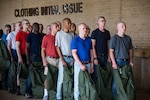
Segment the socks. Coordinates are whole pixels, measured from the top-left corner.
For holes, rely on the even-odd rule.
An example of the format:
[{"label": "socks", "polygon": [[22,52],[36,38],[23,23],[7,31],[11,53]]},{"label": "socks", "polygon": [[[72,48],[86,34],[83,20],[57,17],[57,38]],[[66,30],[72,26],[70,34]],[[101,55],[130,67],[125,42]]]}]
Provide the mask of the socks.
[{"label": "socks", "polygon": [[44,89],[44,96],[47,96],[48,94],[48,93],[47,89]]}]

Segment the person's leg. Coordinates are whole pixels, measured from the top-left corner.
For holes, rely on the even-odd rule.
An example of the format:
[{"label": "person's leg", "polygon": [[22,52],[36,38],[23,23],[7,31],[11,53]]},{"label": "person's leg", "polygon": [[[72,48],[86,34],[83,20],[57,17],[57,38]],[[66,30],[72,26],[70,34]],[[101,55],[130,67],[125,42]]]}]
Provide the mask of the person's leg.
[{"label": "person's leg", "polygon": [[58,74],[57,87],[56,99],[62,99],[62,91],[63,77],[63,67],[61,59],[59,59],[58,70]]},{"label": "person's leg", "polygon": [[116,91],[116,86],[115,79],[113,77],[112,87],[112,91],[114,99],[115,100],[116,100],[117,90]]},{"label": "person's leg", "polygon": [[[117,89],[116,83],[114,78],[113,77],[112,88],[112,89],[114,100],[116,100],[117,91],[116,87]],[[124,65],[128,65],[130,63],[128,61],[116,60],[116,62],[118,66],[119,67],[123,67]]]},{"label": "person's leg", "polygon": [[43,100],[48,100],[48,92],[47,87],[46,80],[45,78],[44,85],[44,93]]},{"label": "person's leg", "polygon": [[30,72],[30,68],[28,68],[28,76],[26,80],[26,95],[24,95],[28,98],[32,97],[31,96],[31,85],[32,87],[31,83]]},{"label": "person's leg", "polygon": [[79,89],[78,85],[79,81],[78,79],[80,70],[80,66],[76,61],[74,64],[74,100],[78,100],[79,94]]},{"label": "person's leg", "polygon": [[99,63],[101,67],[106,67],[107,65],[107,61],[108,57],[106,56],[102,56],[98,57],[98,63]]},{"label": "person's leg", "polygon": [[18,64],[17,69],[17,92],[16,90],[18,96],[19,94],[20,96],[20,80],[19,76],[20,74],[21,68]]},{"label": "person's leg", "polygon": [[7,87],[9,92],[12,92],[12,88],[11,77],[11,65],[10,65],[8,70],[7,83]]},{"label": "person's leg", "polygon": [[90,64],[91,63],[85,65],[89,73],[90,73],[90,66],[91,68]]},{"label": "person's leg", "polygon": [[16,50],[12,49],[11,48],[13,59],[15,62],[18,62],[18,58]]},{"label": "person's leg", "polygon": [[97,80],[97,76],[96,73],[97,75],[96,70],[96,66],[98,66],[94,64],[93,68],[94,66],[94,71],[91,76],[92,76],[92,78],[95,84],[96,84]]}]

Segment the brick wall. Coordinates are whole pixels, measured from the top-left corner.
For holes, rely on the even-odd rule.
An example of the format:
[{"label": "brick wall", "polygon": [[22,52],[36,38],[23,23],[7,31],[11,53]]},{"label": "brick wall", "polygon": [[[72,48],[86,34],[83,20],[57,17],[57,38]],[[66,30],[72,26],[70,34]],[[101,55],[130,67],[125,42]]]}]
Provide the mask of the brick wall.
[{"label": "brick wall", "polygon": [[[127,25],[127,34],[130,35],[133,41],[133,45],[139,47],[146,47],[150,46],[150,22],[149,18],[150,14],[150,0],[0,0],[0,28],[3,28],[5,24],[10,24],[17,21],[24,19],[24,18],[29,19],[30,23],[36,22],[43,23],[45,28],[47,24],[49,24],[56,21],[62,21],[63,17],[68,17],[72,19],[72,23],[73,22],[78,25],[80,23],[86,23],[91,29],[91,31],[95,29],[97,26],[97,20],[98,16],[102,15],[106,17],[107,22],[106,27],[111,33],[111,35],[115,34],[116,32],[116,24],[120,21],[125,21]],[[28,17],[15,17],[14,13],[15,9],[29,8],[40,7],[38,8],[45,6],[57,5],[61,8],[62,4],[75,3],[80,3],[78,2],[82,2],[82,13],[63,14],[53,15],[49,15],[41,16],[43,15]],[[132,70],[134,70],[134,72],[137,85],[137,86],[146,88],[150,82],[150,80],[146,80],[146,78],[144,78],[144,82],[143,84],[143,79],[142,77],[150,76],[148,73],[150,66],[149,67],[150,63],[149,60],[145,60],[144,65],[145,63],[146,67],[142,67],[142,58],[138,58],[140,59],[135,59],[135,66],[138,66]],[[145,73],[147,74],[142,74],[143,72],[141,74],[141,70],[147,72]],[[142,70],[142,68],[146,69]]]},{"label": "brick wall", "polygon": [[[98,16],[102,15],[106,17],[107,21],[106,29],[110,30],[110,31],[112,35],[116,33],[116,24],[121,20],[126,22],[127,26],[127,33],[131,36],[133,40],[133,44],[140,47],[150,46],[150,34],[149,36],[150,28],[150,22],[149,18],[150,14],[150,0],[41,0],[0,0],[0,28],[3,28],[6,23],[11,24],[9,23],[15,22],[24,18],[28,18],[31,23],[35,22],[39,22],[44,24],[44,26],[45,26],[57,20],[62,21],[63,17],[67,17],[71,18],[74,23],[78,24],[82,22],[85,22],[91,29],[92,30],[96,28],[97,26],[96,22],[98,17]],[[14,10],[17,9],[26,8],[39,7],[45,6],[58,5],[60,6],[66,3],[77,3],[79,2],[83,2],[82,7],[83,12],[81,13],[66,14],[54,15],[49,15],[41,16],[41,15],[34,17],[35,16],[29,17],[15,17],[14,14]]]}]

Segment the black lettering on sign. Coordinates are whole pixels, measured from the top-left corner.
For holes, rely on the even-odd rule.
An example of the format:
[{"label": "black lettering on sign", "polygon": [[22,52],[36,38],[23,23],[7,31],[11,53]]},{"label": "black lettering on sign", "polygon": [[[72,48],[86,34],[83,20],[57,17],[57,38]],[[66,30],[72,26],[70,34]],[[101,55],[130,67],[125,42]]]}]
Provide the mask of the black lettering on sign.
[{"label": "black lettering on sign", "polygon": [[39,15],[39,11],[38,7],[34,8],[25,8],[18,10],[20,9],[15,9],[15,13],[14,11],[15,17],[20,17],[33,16],[38,16]]},{"label": "black lettering on sign", "polygon": [[19,14],[19,9],[15,9],[14,13],[15,15],[15,17],[20,17]]},{"label": "black lettering on sign", "polygon": [[[46,15],[50,15],[63,14],[67,14],[78,13],[82,13],[83,11],[82,7],[83,3],[81,2],[77,3],[73,3],[63,4],[62,7],[59,7],[58,5],[49,6],[41,7],[39,12],[39,8],[37,7],[33,8],[29,8],[15,9],[14,12],[15,17],[22,17],[33,16],[37,16],[42,15],[42,16]],[[62,8],[60,9],[58,8]],[[61,12],[59,11],[61,10]]]},{"label": "black lettering on sign", "polygon": [[76,3],[64,4],[62,7],[62,14],[75,13],[79,13],[83,12],[82,9],[82,5],[83,3],[81,1],[80,3]]},{"label": "black lettering on sign", "polygon": [[59,12],[59,6],[57,5],[53,5],[55,6],[49,6],[41,7],[41,15],[52,15],[60,13]]}]

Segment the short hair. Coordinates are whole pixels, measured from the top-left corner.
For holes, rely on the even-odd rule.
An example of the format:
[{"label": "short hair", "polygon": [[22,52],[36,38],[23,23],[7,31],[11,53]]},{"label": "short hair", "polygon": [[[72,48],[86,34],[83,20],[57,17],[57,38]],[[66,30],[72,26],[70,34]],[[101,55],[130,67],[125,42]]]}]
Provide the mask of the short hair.
[{"label": "short hair", "polygon": [[122,21],[117,23],[117,28],[118,28],[120,24],[124,24],[126,28],[126,23]]},{"label": "short hair", "polygon": [[47,25],[46,28],[49,27],[51,27],[51,25]]},{"label": "short hair", "polygon": [[35,24],[39,25],[39,23],[35,22],[34,22],[32,26],[37,25]]},{"label": "short hair", "polygon": [[21,21],[17,21],[15,24],[16,27],[16,24],[21,23]]},{"label": "short hair", "polygon": [[39,26],[40,24],[43,28],[43,24],[39,23]]},{"label": "short hair", "polygon": [[76,27],[76,24],[74,23],[72,23],[70,24]]},{"label": "short hair", "polygon": [[11,25],[7,24],[6,23],[5,28],[10,28],[11,30]]},{"label": "short hair", "polygon": [[64,18],[63,20],[63,24],[66,20],[67,21],[71,23],[71,19],[69,18]]},{"label": "short hair", "polygon": [[101,18],[105,20],[106,20],[104,16],[100,16],[99,15],[98,20]]},{"label": "short hair", "polygon": [[22,25],[24,21],[28,21],[28,22],[30,21],[26,19],[22,19]]},{"label": "short hair", "polygon": [[82,25],[88,26],[84,23],[80,23],[78,26],[78,31],[80,27]]},{"label": "short hair", "polygon": [[2,28],[1,30],[0,28],[0,38],[2,38],[3,32]]}]

